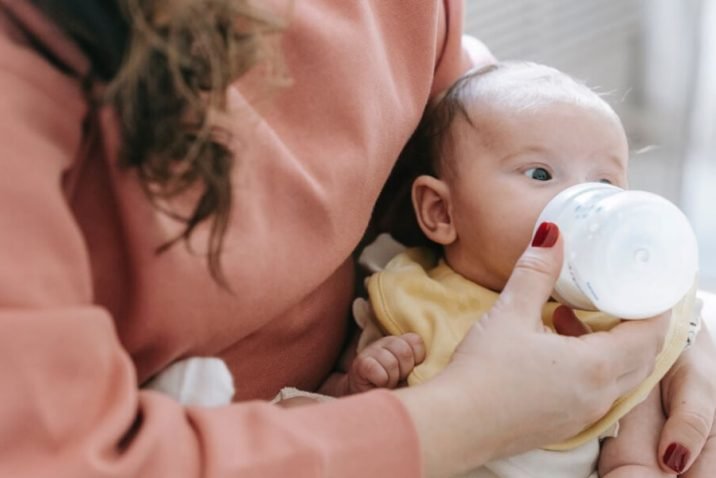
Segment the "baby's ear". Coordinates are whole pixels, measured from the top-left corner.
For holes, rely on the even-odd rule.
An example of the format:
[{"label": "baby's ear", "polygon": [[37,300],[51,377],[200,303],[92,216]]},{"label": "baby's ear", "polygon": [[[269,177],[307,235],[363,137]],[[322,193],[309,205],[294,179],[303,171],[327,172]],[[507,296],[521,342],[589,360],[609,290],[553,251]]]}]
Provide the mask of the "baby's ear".
[{"label": "baby's ear", "polygon": [[443,246],[448,245],[456,240],[456,233],[452,216],[451,200],[449,186],[443,181],[433,176],[423,175],[415,179],[412,188],[412,200],[418,224],[423,232],[430,240]]}]

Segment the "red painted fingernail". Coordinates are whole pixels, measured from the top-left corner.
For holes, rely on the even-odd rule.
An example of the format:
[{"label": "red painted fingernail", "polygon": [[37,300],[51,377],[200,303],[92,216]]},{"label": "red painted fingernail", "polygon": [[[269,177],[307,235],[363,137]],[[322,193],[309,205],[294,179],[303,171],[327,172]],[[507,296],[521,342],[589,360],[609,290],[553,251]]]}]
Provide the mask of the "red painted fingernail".
[{"label": "red painted fingernail", "polygon": [[549,222],[542,222],[535,233],[531,246],[535,247],[551,248],[555,244],[559,236],[559,229],[556,224]]},{"label": "red painted fingernail", "polygon": [[663,459],[665,465],[677,473],[681,473],[685,468],[690,456],[689,450],[681,444],[674,443],[670,444],[665,453]]}]

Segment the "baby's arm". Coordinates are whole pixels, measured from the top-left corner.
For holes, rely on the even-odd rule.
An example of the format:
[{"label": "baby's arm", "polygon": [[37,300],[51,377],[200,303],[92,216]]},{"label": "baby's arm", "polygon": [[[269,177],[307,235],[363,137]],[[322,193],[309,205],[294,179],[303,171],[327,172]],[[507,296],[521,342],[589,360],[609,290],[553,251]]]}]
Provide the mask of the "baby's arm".
[{"label": "baby's arm", "polygon": [[599,460],[599,475],[604,478],[664,478],[677,476],[662,471],[659,465],[657,452],[659,436],[665,420],[662,408],[659,386],[650,393],[645,401],[620,420],[620,428],[617,438],[607,438],[603,443]]},{"label": "baby's arm", "polygon": [[397,336],[389,336],[383,337],[365,347],[350,360],[345,373],[333,373],[320,389],[319,393],[338,397],[362,392],[377,388],[387,388],[392,389],[404,382],[415,366],[421,363],[425,357],[425,350],[422,340],[417,334],[410,333]]}]

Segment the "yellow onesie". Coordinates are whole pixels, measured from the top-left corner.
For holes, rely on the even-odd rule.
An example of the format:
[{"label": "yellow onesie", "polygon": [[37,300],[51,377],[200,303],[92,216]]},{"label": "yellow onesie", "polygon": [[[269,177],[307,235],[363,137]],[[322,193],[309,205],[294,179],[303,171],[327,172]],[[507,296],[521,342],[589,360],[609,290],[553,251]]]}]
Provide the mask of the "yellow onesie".
[{"label": "yellow onesie", "polygon": [[[497,298],[498,294],[468,280],[455,272],[442,260],[437,260],[433,253],[425,249],[414,248],[397,255],[387,265],[384,270],[369,277],[367,284],[370,301],[380,328],[384,333],[392,335],[414,332],[421,336],[425,343],[427,353],[425,361],[414,369],[408,380],[409,385],[419,384],[436,374],[448,364],[455,349],[472,324],[488,310]],[[695,298],[695,286],[673,310],[671,323],[664,347],[657,357],[653,372],[639,387],[619,399],[605,416],[566,442],[549,446],[548,450],[567,450],[575,448],[600,436],[614,425],[616,421],[643,400],[674,363],[686,345]],[[595,331],[608,330],[617,324],[620,320],[599,312],[576,311],[577,315]],[[552,313],[559,304],[550,301],[543,309],[542,317],[545,324],[551,328]]]}]

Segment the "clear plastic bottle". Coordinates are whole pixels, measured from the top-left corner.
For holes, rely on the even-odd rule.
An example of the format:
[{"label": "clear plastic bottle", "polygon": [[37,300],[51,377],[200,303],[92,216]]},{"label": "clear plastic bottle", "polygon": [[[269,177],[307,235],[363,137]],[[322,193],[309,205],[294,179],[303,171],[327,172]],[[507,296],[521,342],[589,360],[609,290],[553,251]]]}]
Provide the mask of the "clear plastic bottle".
[{"label": "clear plastic bottle", "polygon": [[597,310],[626,319],[636,319],[654,316],[671,308],[685,295],[695,282],[698,268],[698,255],[695,235],[687,218],[674,204],[655,194],[642,191],[629,191],[604,183],[584,183],[566,189],[551,200],[541,213],[536,226],[545,221],[557,223],[564,241],[564,264],[554,292],[555,299],[574,308]]}]

